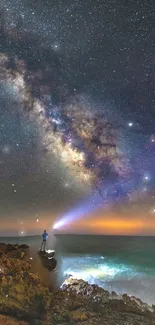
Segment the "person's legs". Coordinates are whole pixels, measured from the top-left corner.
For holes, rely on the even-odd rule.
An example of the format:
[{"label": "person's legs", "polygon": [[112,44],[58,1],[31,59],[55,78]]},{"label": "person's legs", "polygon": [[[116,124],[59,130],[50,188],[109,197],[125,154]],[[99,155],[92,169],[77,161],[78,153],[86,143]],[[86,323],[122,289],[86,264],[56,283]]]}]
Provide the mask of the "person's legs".
[{"label": "person's legs", "polygon": [[44,241],[42,241],[41,248],[40,250],[42,251]]},{"label": "person's legs", "polygon": [[43,244],[44,248],[43,250],[45,251],[46,245],[46,240],[42,241],[44,242],[44,246]]}]

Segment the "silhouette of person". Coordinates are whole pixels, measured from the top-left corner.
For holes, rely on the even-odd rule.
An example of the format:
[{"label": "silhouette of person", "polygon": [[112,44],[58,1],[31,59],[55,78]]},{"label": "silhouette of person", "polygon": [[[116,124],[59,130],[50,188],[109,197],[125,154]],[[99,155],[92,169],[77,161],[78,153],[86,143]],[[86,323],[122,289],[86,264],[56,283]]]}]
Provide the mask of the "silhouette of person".
[{"label": "silhouette of person", "polygon": [[46,245],[46,241],[48,237],[48,235],[46,231],[45,229],[42,235],[42,240],[43,238],[41,246],[41,250],[45,251]]}]

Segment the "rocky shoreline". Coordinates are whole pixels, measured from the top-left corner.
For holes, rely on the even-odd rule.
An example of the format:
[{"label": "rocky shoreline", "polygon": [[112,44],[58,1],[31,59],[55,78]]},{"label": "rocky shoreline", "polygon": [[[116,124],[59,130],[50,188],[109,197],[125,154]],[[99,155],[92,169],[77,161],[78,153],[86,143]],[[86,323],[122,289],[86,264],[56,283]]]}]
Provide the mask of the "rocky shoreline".
[{"label": "rocky shoreline", "polygon": [[29,247],[26,245],[12,245],[0,244],[0,325],[67,325],[71,324],[82,325],[155,325],[155,306],[150,307],[139,299],[125,295],[119,296],[114,292],[110,293],[96,285],[90,285],[82,280],[76,280],[70,277],[63,284],[59,290],[53,290],[41,281],[39,274],[32,272],[31,259],[29,252]]}]

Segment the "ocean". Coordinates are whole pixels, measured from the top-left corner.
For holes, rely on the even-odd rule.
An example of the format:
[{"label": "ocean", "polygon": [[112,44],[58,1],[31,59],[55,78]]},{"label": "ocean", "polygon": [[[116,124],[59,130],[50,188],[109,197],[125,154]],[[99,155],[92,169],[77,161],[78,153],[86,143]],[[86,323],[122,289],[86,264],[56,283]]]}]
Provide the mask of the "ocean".
[{"label": "ocean", "polygon": [[0,242],[11,243],[24,243],[30,246],[33,259],[33,268],[40,273],[43,279],[45,278],[52,282],[57,286],[61,285],[66,276],[72,275],[73,277],[85,280],[92,284],[96,284],[111,292],[114,291],[119,294],[127,293],[129,295],[133,295],[140,298],[143,301],[149,304],[155,304],[155,238],[151,237],[138,237],[116,236],[74,235],[65,235],[49,236],[47,248],[56,250],[56,257],[58,262],[56,272],[49,277],[47,270],[42,270],[38,259],[36,258],[37,254],[36,253],[40,248],[41,240],[41,236],[25,237],[0,238]]}]

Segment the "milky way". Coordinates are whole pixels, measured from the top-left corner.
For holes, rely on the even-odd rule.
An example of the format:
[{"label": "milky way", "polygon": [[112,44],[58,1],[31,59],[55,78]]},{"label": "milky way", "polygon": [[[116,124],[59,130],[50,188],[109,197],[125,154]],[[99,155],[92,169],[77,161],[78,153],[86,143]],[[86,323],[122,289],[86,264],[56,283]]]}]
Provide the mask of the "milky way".
[{"label": "milky way", "polygon": [[121,0],[97,1],[58,2],[29,0],[2,0],[0,6],[0,92],[1,96],[0,101],[0,169],[1,181],[0,185],[2,214],[11,216],[15,215],[32,214],[35,218],[35,225],[41,210],[51,216],[51,211],[67,209],[85,198],[92,200],[95,207],[100,200],[102,208],[107,197],[112,205],[117,197],[121,207],[123,197],[127,198],[127,209],[132,208],[139,197],[146,198],[145,211],[154,211],[155,148],[154,117],[154,104],[155,100],[154,75],[154,4],[149,5],[145,2],[140,2],[124,4]]},{"label": "milky way", "polygon": [[[1,54],[0,58],[1,68],[1,81],[5,82],[6,86],[11,86],[17,94],[21,107],[21,114],[26,114],[28,121],[34,120],[38,127],[41,141],[47,154],[53,153],[69,170],[76,180],[83,183],[88,187],[95,187],[104,184],[104,179],[113,175],[113,179],[119,177],[127,177],[129,172],[127,162],[120,147],[119,138],[112,124],[106,118],[103,111],[96,111],[92,109],[88,100],[83,97],[78,96],[70,97],[62,106],[62,102],[59,106],[52,104],[50,92],[48,89],[48,84],[44,83],[44,88],[39,80],[44,77],[45,69],[42,71],[37,69],[33,72],[29,70],[24,61],[20,60],[16,57],[9,58],[6,54]],[[37,85],[38,97],[35,93],[36,84]]]}]

